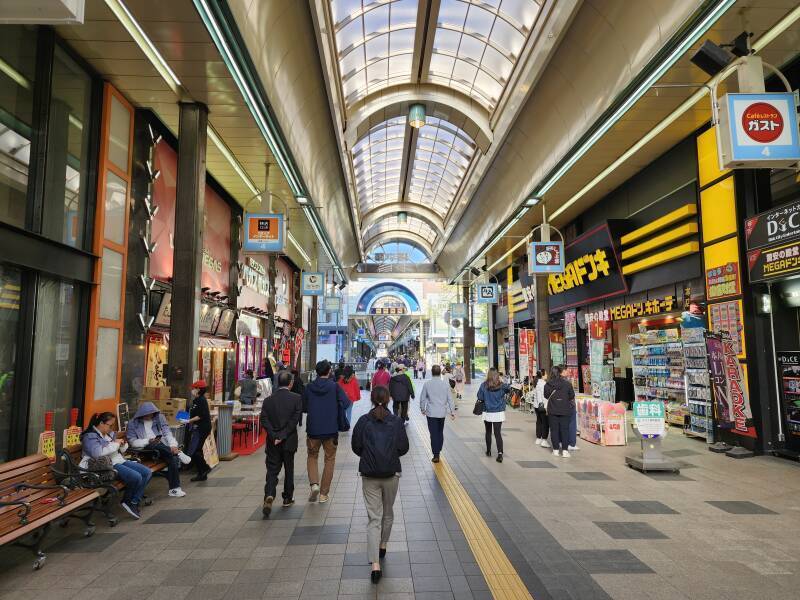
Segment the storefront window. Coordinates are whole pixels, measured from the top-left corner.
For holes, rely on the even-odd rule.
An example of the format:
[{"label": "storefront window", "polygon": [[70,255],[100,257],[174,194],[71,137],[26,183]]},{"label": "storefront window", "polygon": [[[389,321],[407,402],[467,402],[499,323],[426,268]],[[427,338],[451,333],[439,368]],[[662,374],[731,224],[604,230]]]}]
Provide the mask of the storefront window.
[{"label": "storefront window", "polygon": [[47,160],[42,234],[77,248],[85,247],[84,228],[86,218],[88,179],[88,164],[91,98],[91,77],[57,45],[54,52],[51,99],[48,128]]},{"label": "storefront window", "polygon": [[39,434],[43,429],[45,413],[49,410],[54,411],[54,431],[60,432],[67,427],[75,386],[81,294],[78,285],[51,277],[41,276],[38,283],[33,360],[27,442],[27,453],[36,452]]},{"label": "storefront window", "polygon": [[9,452],[13,397],[15,378],[15,367],[17,351],[18,329],[20,309],[21,279],[20,271],[0,264],[0,462],[8,460]]},{"label": "storefront window", "polygon": [[0,220],[20,227],[25,227],[32,129],[33,96],[36,58],[36,31],[32,28],[17,26],[4,26],[0,42]]}]

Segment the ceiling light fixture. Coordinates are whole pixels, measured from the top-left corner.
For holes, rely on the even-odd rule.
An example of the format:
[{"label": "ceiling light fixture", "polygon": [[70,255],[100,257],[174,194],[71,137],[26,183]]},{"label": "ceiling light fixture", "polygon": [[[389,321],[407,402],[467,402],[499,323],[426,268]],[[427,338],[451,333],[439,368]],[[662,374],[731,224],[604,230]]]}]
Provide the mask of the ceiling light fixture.
[{"label": "ceiling light fixture", "polygon": [[2,59],[0,59],[0,72],[2,72],[21,87],[26,89],[30,89],[31,85],[27,78],[12,66]]},{"label": "ceiling light fixture", "polygon": [[207,132],[209,138],[226,159],[248,188],[254,197],[262,194],[260,192],[242,166],[211,125],[208,125]]},{"label": "ceiling light fixture", "polygon": [[185,94],[180,80],[128,9],[122,0],[105,0],[106,4],[144,53],[174,93],[181,99]]},{"label": "ceiling light fixture", "polygon": [[424,105],[418,103],[416,104],[412,104],[409,109],[408,123],[411,127],[419,129],[426,124],[426,110]]},{"label": "ceiling light fixture", "polygon": [[405,211],[399,211],[397,214],[397,218],[398,224],[406,224],[408,219],[408,213]]},{"label": "ceiling light fixture", "polygon": [[307,263],[310,263],[310,259],[308,255],[300,245],[294,236],[291,232],[287,230],[287,236],[290,242],[294,247],[297,250]]}]

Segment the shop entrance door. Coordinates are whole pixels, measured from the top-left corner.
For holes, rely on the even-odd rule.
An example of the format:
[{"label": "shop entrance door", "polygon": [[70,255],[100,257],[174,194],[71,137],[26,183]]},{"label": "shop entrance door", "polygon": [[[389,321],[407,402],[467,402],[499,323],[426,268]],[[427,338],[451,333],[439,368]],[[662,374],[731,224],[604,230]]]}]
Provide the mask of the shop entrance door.
[{"label": "shop entrance door", "polygon": [[785,445],[786,449],[800,454],[800,351],[778,351],[776,355],[778,374],[779,391],[781,403],[781,415],[785,436]]}]

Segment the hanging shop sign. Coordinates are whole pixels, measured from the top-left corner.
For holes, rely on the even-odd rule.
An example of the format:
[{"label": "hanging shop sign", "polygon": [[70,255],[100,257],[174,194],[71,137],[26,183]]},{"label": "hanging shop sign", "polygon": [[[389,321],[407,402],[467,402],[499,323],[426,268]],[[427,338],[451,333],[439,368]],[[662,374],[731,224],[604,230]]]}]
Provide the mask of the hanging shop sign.
[{"label": "hanging shop sign", "polygon": [[800,241],[781,245],[752,250],[747,253],[749,277],[751,283],[769,281],[793,275],[800,271]]},{"label": "hanging shop sign", "polygon": [[718,158],[722,169],[735,168],[792,168],[800,159],[800,142],[798,138],[798,128],[794,97],[792,93],[772,93],[742,94],[737,93],[724,95],[720,100],[718,136]]},{"label": "hanging shop sign", "polygon": [[739,267],[738,262],[728,262],[723,265],[717,266],[706,270],[706,287],[707,299],[712,300],[739,295],[741,291],[739,277]]},{"label": "hanging shop sign", "polygon": [[301,276],[301,294],[304,296],[323,296],[325,284],[325,275],[321,272],[303,272]]},{"label": "hanging shop sign", "polygon": [[339,312],[341,309],[341,298],[337,296],[325,296],[324,301],[324,310],[331,312]]},{"label": "hanging shop sign", "polygon": [[540,274],[559,273],[563,273],[565,268],[564,259],[564,245],[563,241],[556,241],[552,242],[531,242],[528,247],[528,275]]},{"label": "hanging shop sign", "polygon": [[665,403],[661,401],[643,401],[633,403],[633,415],[635,426],[641,435],[646,438],[663,436],[665,428]]},{"label": "hanging shop sign", "polygon": [[644,301],[620,305],[612,308],[592,312],[586,314],[586,319],[587,323],[625,320],[650,316],[671,312],[677,310],[678,306],[676,298],[673,294],[662,298],[655,298]]},{"label": "hanging shop sign", "polygon": [[156,326],[169,327],[171,322],[171,292],[164,292],[161,296],[161,301],[158,308],[154,322]]},{"label": "hanging shop sign", "polygon": [[467,303],[451,303],[449,308],[450,314],[451,319],[466,319],[467,315]]},{"label": "hanging shop sign", "polygon": [[564,254],[566,262],[563,273],[551,273],[548,278],[549,309],[551,313],[626,293],[628,288],[621,270],[618,257],[614,248],[614,242],[608,224],[604,224],[585,233],[565,248]]},{"label": "hanging shop sign", "polygon": [[280,214],[254,214],[246,213],[244,219],[244,239],[243,248],[249,252],[284,252],[284,216]]},{"label": "hanging shop sign", "polygon": [[752,250],[770,245],[788,242],[800,238],[800,200],[761,213],[745,221],[745,238],[747,250]]},{"label": "hanging shop sign", "polygon": [[477,284],[477,304],[496,304],[499,300],[499,285],[490,283],[488,284]]}]

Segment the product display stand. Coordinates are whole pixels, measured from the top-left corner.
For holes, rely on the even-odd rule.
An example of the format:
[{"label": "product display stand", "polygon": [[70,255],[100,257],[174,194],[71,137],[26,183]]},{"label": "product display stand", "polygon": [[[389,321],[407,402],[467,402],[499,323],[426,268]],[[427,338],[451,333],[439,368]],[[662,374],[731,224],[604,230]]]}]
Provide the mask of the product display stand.
[{"label": "product display stand", "polygon": [[689,422],[685,427],[684,434],[691,436],[706,439],[710,445],[714,440],[713,413],[707,352],[705,337],[706,330],[702,328],[690,328],[682,330],[685,371],[685,390],[689,412]]},{"label": "product display stand", "polygon": [[683,426],[688,410],[686,403],[686,391],[683,349],[677,328],[666,330],[656,330],[628,336],[628,341],[631,347],[635,400],[640,401],[662,400],[665,404],[668,423]]},{"label": "product display stand", "polygon": [[676,473],[680,472],[678,464],[663,455],[661,447],[661,437],[644,437],[634,428],[636,435],[640,438],[641,448],[641,454],[634,456],[625,456],[626,463],[629,467],[645,473],[655,471],[666,471]]}]

